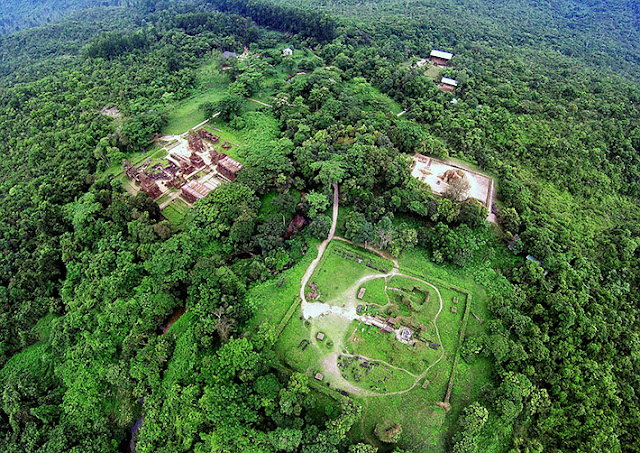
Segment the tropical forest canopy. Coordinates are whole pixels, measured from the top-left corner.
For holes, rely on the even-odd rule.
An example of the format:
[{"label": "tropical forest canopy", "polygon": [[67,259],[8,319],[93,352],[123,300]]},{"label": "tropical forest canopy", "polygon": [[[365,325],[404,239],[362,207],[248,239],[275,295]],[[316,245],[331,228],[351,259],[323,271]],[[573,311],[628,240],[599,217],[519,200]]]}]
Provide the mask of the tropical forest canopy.
[{"label": "tropical forest canopy", "polygon": [[[409,1],[210,0],[144,2],[10,2],[0,16],[0,138],[4,146],[0,174],[0,450],[10,452],[128,452],[132,425],[142,420],[134,439],[137,452],[354,452],[432,451],[409,436],[388,439],[359,429],[366,410],[361,400],[319,391],[306,374],[290,370],[276,351],[279,325],[262,321],[252,289],[271,286],[280,294],[300,283],[296,273],[330,231],[334,182],[340,187],[340,233],[345,239],[372,244],[396,257],[417,256],[430,266],[468,279],[486,289],[488,318],[480,331],[464,337],[458,374],[481,362],[488,365],[487,381],[455,399],[434,451],[475,452],[639,451],[640,408],[640,253],[640,134],[640,9],[634,1]],[[124,160],[147,154],[176,111],[196,97],[202,115],[220,114],[219,121],[246,140],[240,156],[245,166],[236,179],[197,201],[185,221],[171,221],[145,193],[129,194],[115,175]],[[486,223],[487,209],[479,203],[439,197],[410,175],[410,158],[415,152],[444,159],[453,157],[495,177],[497,187],[496,224]],[[456,56],[442,74],[459,81],[455,96],[440,92],[431,76],[416,64],[436,47]],[[285,241],[286,226],[298,214],[308,226]],[[243,52],[245,45],[251,55],[243,60],[223,61],[222,51]],[[167,333],[158,328],[184,307],[185,313]],[[283,61],[284,47],[304,56]],[[118,109],[115,118],[101,113],[105,107]]]}]

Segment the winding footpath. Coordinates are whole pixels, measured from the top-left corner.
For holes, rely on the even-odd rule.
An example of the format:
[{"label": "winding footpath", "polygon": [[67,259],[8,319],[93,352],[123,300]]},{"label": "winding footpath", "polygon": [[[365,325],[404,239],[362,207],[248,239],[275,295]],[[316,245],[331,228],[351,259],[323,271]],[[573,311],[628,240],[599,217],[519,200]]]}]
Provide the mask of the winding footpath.
[{"label": "winding footpath", "polygon": [[[338,215],[339,201],[338,185],[334,182],[333,186],[334,192],[332,224],[327,238],[318,247],[318,255],[310,264],[302,278],[300,289],[301,308],[305,319],[311,318],[327,314],[336,314],[350,320],[362,320],[350,302],[347,308],[333,306],[322,303],[311,303],[307,301],[305,291],[307,285],[317,266],[321,260],[328,245],[333,239],[356,245],[352,241],[335,236]],[[337,361],[338,353],[329,354],[323,361],[326,370],[332,373],[344,387],[361,396],[376,397],[397,395],[409,392],[415,388],[421,380],[425,378],[430,369],[440,362],[444,358],[445,352],[444,345],[440,349],[440,355],[437,360],[432,363],[420,374],[416,375],[404,369],[393,366],[382,360],[374,359],[404,372],[415,378],[413,383],[408,389],[386,393],[379,393],[361,389],[354,386],[342,377],[337,367]],[[358,288],[364,282],[379,278],[385,278],[385,293],[389,301],[387,289],[393,289],[386,286],[386,281],[394,276],[410,279],[424,284],[434,289],[438,297],[440,306],[438,311],[434,317],[433,322],[438,340],[441,346],[442,342],[437,324],[437,320],[443,309],[443,299],[437,287],[421,279],[400,273],[398,260],[386,253],[365,245],[365,249],[377,254],[393,263],[393,270],[386,275],[368,275],[362,278],[353,287]]]},{"label": "winding footpath", "polygon": [[300,297],[302,301],[302,308],[304,314],[306,306],[308,303],[305,294],[305,289],[310,278],[322,258],[325,251],[328,245],[333,238],[336,229],[338,214],[339,200],[338,187],[337,183],[333,183],[334,194],[333,209],[332,224],[327,239],[322,242],[318,247],[318,255],[310,264],[302,278],[300,292]]}]

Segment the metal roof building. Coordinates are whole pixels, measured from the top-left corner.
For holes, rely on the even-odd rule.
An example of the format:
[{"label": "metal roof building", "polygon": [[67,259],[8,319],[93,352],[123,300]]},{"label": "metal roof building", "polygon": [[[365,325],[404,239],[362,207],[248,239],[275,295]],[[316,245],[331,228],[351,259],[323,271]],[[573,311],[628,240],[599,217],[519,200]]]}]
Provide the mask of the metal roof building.
[{"label": "metal roof building", "polygon": [[433,49],[435,50],[431,50],[430,57],[440,58],[445,60],[449,60],[453,57],[452,53],[442,51]]}]

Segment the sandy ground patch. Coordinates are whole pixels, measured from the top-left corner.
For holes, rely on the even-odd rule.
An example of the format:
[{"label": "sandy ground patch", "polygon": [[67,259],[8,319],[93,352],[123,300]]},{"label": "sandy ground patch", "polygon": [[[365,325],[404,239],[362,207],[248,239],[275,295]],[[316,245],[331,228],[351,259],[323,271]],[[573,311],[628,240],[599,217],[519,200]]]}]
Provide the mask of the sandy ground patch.
[{"label": "sandy ground patch", "polygon": [[441,195],[449,185],[441,178],[447,170],[460,170],[465,173],[470,185],[469,197],[477,200],[483,203],[491,213],[491,208],[493,197],[493,182],[492,178],[480,173],[473,171],[458,164],[448,163],[429,157],[417,154],[413,158],[414,162],[412,166],[412,176],[424,183],[429,185],[434,193]]}]

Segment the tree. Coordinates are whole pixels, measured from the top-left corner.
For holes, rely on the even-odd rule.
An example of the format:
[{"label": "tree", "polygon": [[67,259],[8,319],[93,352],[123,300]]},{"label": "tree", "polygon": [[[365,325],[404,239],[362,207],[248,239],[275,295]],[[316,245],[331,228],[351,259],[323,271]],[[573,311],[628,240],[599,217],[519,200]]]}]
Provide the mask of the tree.
[{"label": "tree", "polygon": [[394,232],[392,222],[389,216],[385,216],[378,223],[376,227],[376,232],[378,236],[379,246],[382,250],[386,249],[388,244],[393,240]]},{"label": "tree", "polygon": [[521,219],[517,211],[512,207],[506,207],[501,209],[499,215],[501,222],[506,230],[514,234],[519,232],[521,224]]},{"label": "tree", "polygon": [[363,243],[366,241],[371,241],[375,238],[372,224],[368,222],[363,214],[355,211],[352,211],[346,216],[345,223],[346,232],[345,233],[346,237],[354,241]]},{"label": "tree", "polygon": [[314,170],[319,170],[315,180],[326,186],[336,183],[341,183],[347,175],[346,168],[345,170],[346,164],[339,156],[335,155],[329,160],[321,161],[310,164],[310,167]]},{"label": "tree", "polygon": [[325,212],[329,205],[329,200],[325,194],[319,192],[311,191],[306,196],[307,201],[309,204],[309,216],[312,220],[319,214]]},{"label": "tree", "polygon": [[302,431],[297,429],[277,428],[277,429],[269,433],[269,439],[271,444],[277,451],[292,452],[297,450],[302,440]]},{"label": "tree", "polygon": [[218,307],[213,311],[214,319],[214,328],[220,337],[221,341],[224,343],[228,343],[231,334],[235,325],[235,321],[227,316],[226,309],[223,307]]},{"label": "tree", "polygon": [[457,220],[461,223],[467,224],[471,228],[478,228],[484,225],[488,214],[488,208],[477,200],[471,199],[467,199],[461,206],[460,212]]},{"label": "tree", "polygon": [[240,114],[245,101],[243,97],[237,94],[231,92],[214,104],[203,104],[202,108],[204,109],[206,115],[209,117],[213,116],[215,113],[220,112],[220,118],[224,121],[229,121],[231,120]]},{"label": "tree", "polygon": [[332,221],[331,217],[324,215],[322,215],[315,218],[309,225],[309,231],[315,238],[324,240],[326,239],[331,227]]},{"label": "tree", "polygon": [[459,178],[455,178],[449,181],[449,182],[443,193],[444,196],[453,201],[457,202],[461,202],[467,199],[469,194],[470,187],[470,183],[466,177]]},{"label": "tree", "polygon": [[463,410],[458,424],[459,430],[454,439],[455,439],[452,451],[456,453],[472,453],[476,451],[476,438],[489,418],[489,413],[487,409],[476,402],[474,402]]},{"label": "tree", "polygon": [[349,446],[349,448],[348,453],[377,453],[378,449],[375,447],[371,445],[362,443],[360,443],[353,445]]}]

